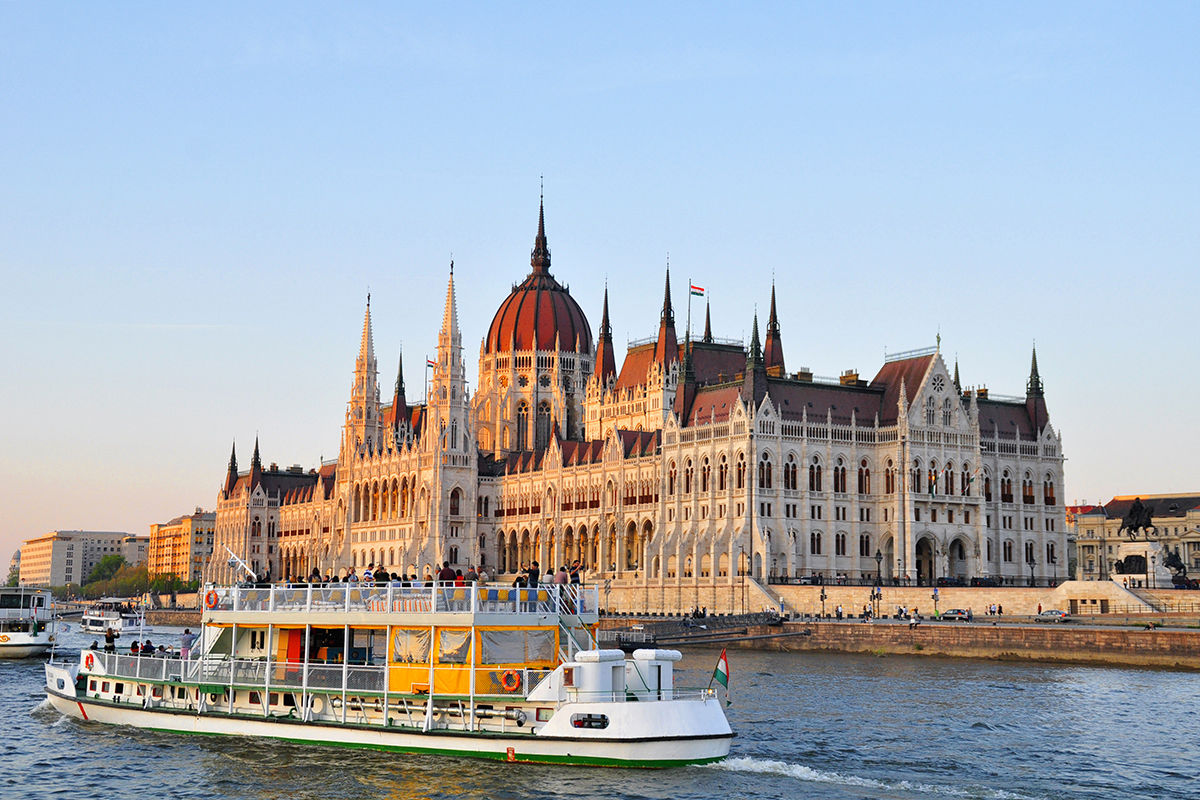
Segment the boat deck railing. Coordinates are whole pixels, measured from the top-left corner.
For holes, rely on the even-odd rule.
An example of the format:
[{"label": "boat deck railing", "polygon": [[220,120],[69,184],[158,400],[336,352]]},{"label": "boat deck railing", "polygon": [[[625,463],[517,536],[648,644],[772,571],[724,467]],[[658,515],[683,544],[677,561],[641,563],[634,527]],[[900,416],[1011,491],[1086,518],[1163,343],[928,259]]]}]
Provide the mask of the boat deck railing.
[{"label": "boat deck railing", "polygon": [[555,584],[532,588],[484,585],[457,586],[441,583],[428,586],[317,584],[286,586],[247,586],[213,587],[205,592],[205,606],[211,611],[264,612],[449,613],[554,614],[570,616],[597,616],[599,600],[598,588]]},{"label": "boat deck railing", "polygon": [[[294,692],[302,694],[353,694],[387,696],[387,666],[280,662],[276,661],[204,657],[191,659],[148,657],[92,651],[85,651],[94,658],[97,678],[155,682],[202,687],[201,691],[210,692],[217,688]],[[668,689],[629,686],[617,691],[591,691],[567,688],[566,697],[569,702],[611,702],[663,700],[701,700],[714,696],[715,688],[677,687]],[[516,670],[520,675],[519,690],[504,693],[516,699],[526,699],[553,670],[528,668]]]}]

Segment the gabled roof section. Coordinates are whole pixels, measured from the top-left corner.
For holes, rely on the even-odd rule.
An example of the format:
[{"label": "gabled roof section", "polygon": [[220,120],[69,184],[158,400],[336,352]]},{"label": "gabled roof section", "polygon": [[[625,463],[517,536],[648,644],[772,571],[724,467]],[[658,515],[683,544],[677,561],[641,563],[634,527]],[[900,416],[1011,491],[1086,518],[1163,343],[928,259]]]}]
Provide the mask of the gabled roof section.
[{"label": "gabled roof section", "polygon": [[1001,438],[1021,438],[1029,440],[1036,440],[1038,432],[1030,416],[1028,406],[1023,402],[1011,402],[986,398],[977,398],[980,436],[990,437],[995,433]]},{"label": "gabled roof section", "polygon": [[653,454],[659,446],[661,432],[657,430],[653,431],[634,431],[620,430],[616,432],[619,437],[623,456],[627,458],[635,458]]},{"label": "gabled roof section", "polygon": [[905,399],[906,403],[911,405],[936,355],[932,353],[909,358],[896,360],[885,363],[870,383],[870,388],[883,391],[880,407],[880,424],[886,426],[894,425],[897,421],[901,382],[903,381],[907,395]]}]

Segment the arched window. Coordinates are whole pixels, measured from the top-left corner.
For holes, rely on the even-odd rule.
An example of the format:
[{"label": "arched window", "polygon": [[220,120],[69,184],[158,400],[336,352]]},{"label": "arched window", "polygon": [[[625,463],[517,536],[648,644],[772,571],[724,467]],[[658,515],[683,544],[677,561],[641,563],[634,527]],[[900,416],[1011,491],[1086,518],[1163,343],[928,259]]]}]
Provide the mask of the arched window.
[{"label": "arched window", "polygon": [[451,421],[449,438],[448,443],[448,449],[453,450],[458,450],[458,428],[457,419],[452,419]]},{"label": "arched window", "polygon": [[461,505],[462,493],[461,489],[456,488],[450,493],[449,506],[449,514],[452,516],[456,516],[460,515],[461,509]]},{"label": "arched window", "polygon": [[758,484],[760,489],[768,489],[772,488],[773,476],[773,467],[768,453],[764,451],[761,456],[758,468]]},{"label": "arched window", "polygon": [[796,457],[794,453],[789,453],[783,469],[784,485],[785,490],[789,490],[794,491],[798,490],[798,466],[796,462]]},{"label": "arched window", "polygon": [[527,439],[529,428],[529,409],[527,403],[523,401],[518,404],[516,418],[516,450],[521,451],[528,449],[527,444]]},{"label": "arched window", "polygon": [[1013,540],[1004,540],[1002,551],[1003,555],[1003,561],[1011,563],[1013,560]]},{"label": "arched window", "polygon": [[692,487],[694,471],[692,463],[690,459],[685,461],[684,469],[683,488],[683,494],[690,494],[692,491]]},{"label": "arched window", "polygon": [[814,456],[809,467],[809,491],[823,491],[822,486],[822,469],[818,457]]},{"label": "arched window", "polygon": [[704,458],[702,462],[701,471],[701,480],[700,491],[704,493],[708,492],[710,488],[710,484],[711,468],[708,459]]},{"label": "arched window", "polygon": [[1009,473],[1006,469],[1002,474],[1000,482],[1001,498],[1001,502],[1009,503],[1013,503],[1012,480]]},{"label": "arched window", "polygon": [[822,550],[822,536],[820,532],[812,532],[810,535],[810,554],[815,555],[820,555]]},{"label": "arched window", "polygon": [[950,426],[952,417],[951,405],[951,401],[949,397],[944,399],[942,407],[942,424],[945,426]]},{"label": "arched window", "polygon": [[964,496],[969,496],[972,479],[969,463],[964,463],[961,470],[960,493]]},{"label": "arched window", "polygon": [[859,547],[859,557],[867,557],[871,556],[871,540],[869,534],[860,534]]},{"label": "arched window", "polygon": [[550,406],[548,402],[543,402],[538,405],[536,425],[536,449],[540,450],[546,448],[549,443],[551,428],[551,417]]},{"label": "arched window", "polygon": [[945,494],[952,496],[955,494],[954,471],[952,463],[948,463],[943,469],[941,481]]},{"label": "arched window", "polygon": [[935,402],[932,396],[931,396],[926,399],[925,408],[925,420],[927,425],[932,426],[935,421]]},{"label": "arched window", "polygon": [[912,467],[911,482],[913,491],[919,493],[922,491],[922,472],[921,465],[919,460],[914,460]]},{"label": "arched window", "polygon": [[840,556],[846,556],[846,534],[838,532],[835,536],[835,555]]},{"label": "arched window", "polygon": [[870,470],[867,460],[863,459],[860,463],[858,471],[858,494],[863,495],[870,494]]},{"label": "arched window", "polygon": [[938,472],[936,460],[930,461],[930,466],[927,471],[926,478],[928,482],[930,495],[934,495],[937,490],[939,473]]},{"label": "arched window", "polygon": [[744,454],[739,454],[736,467],[735,482],[735,488],[740,490],[745,488],[745,475],[746,467]]},{"label": "arched window", "polygon": [[839,457],[837,460],[833,469],[833,491],[836,493],[846,493],[846,471],[843,459]]},{"label": "arched window", "polygon": [[378,482],[372,484],[371,493],[371,513],[370,518],[373,522],[378,519],[379,503],[380,496]]},{"label": "arched window", "polygon": [[1035,501],[1034,490],[1034,486],[1031,474],[1026,472],[1022,484],[1022,495],[1024,504],[1033,504]]},{"label": "arched window", "polygon": [[718,490],[723,492],[726,488],[727,482],[727,474],[728,470],[726,456],[722,454],[718,467]]},{"label": "arched window", "polygon": [[885,470],[885,494],[891,494],[895,493],[895,473],[893,463],[890,459],[887,462]]},{"label": "arched window", "polygon": [[667,481],[667,492],[668,496],[672,496],[676,493],[677,470],[675,462],[671,461],[669,465]]},{"label": "arched window", "polygon": [[985,500],[990,502],[992,499],[992,485],[990,475],[985,473],[984,478],[984,494]]},{"label": "arched window", "polygon": [[397,518],[399,499],[399,483],[397,479],[393,478],[391,485],[391,517],[393,520]]},{"label": "arched window", "polygon": [[1043,482],[1043,500],[1045,505],[1050,506],[1056,505],[1056,497],[1054,481],[1048,473]]}]

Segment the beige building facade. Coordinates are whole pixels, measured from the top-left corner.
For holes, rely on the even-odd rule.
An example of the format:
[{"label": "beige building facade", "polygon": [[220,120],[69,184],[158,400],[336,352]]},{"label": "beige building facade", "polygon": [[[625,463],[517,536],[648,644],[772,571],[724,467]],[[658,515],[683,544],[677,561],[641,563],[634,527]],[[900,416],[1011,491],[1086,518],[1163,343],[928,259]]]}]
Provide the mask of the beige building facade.
[{"label": "beige building facade", "polygon": [[1136,500],[1149,510],[1154,531],[1148,537],[1140,531],[1135,538],[1139,541],[1149,539],[1162,545],[1161,554],[1155,553],[1156,559],[1172,554],[1176,555],[1191,579],[1200,578],[1200,493],[1187,494],[1120,495],[1102,505],[1084,507],[1072,515],[1078,553],[1077,580],[1089,581],[1106,580],[1115,577],[1141,588],[1170,588],[1170,579],[1162,571],[1163,563],[1143,564],[1140,570],[1133,564],[1133,571],[1117,572],[1116,562],[1122,557],[1122,550],[1130,550],[1131,536],[1121,530],[1123,520]]},{"label": "beige building facade", "polygon": [[174,575],[184,582],[201,580],[204,565],[212,553],[216,514],[197,508],[193,514],[179,516],[166,523],[150,525],[148,568],[151,577],[158,575]]},{"label": "beige building facade", "polygon": [[25,585],[58,586],[70,583],[82,583],[103,557],[111,555],[120,555],[132,566],[144,565],[147,559],[148,537],[137,537],[124,532],[92,531],[52,531],[42,536],[25,541],[21,548],[20,579]]},{"label": "beige building facade", "polygon": [[452,271],[425,405],[408,405],[401,367],[390,402],[381,397],[368,303],[337,458],[310,470],[263,468],[256,443],[250,471],[239,471],[234,453],[218,497],[214,551],[205,579],[225,582],[239,577],[224,548],[278,578],[381,565],[390,572],[422,576],[445,560],[465,571],[470,564],[507,575],[536,559],[543,570],[579,559],[593,577],[646,588],[689,587],[719,591],[744,574],[768,583],[819,577],[822,581],[920,584],[978,579],[1011,586],[1067,579],[1062,437],[1050,422],[1035,352],[1024,397],[1003,397],[963,385],[936,347],[888,356],[871,379],[851,369],[835,379],[816,378],[809,369],[787,370],[774,288],[764,340],[755,315],[750,343],[715,338],[706,307],[703,335],[678,334],[668,272],[657,335],[630,344],[618,369],[606,290],[596,336],[574,298],[553,276],[541,210],[529,272],[502,302],[479,348],[479,390],[472,395],[466,382]]}]

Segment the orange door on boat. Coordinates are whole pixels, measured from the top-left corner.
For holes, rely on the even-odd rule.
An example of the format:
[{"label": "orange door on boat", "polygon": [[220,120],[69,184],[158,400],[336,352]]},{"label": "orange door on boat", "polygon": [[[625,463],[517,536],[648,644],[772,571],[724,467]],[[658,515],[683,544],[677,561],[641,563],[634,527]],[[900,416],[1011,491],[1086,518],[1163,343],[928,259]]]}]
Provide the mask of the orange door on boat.
[{"label": "orange door on boat", "polygon": [[304,660],[303,648],[304,640],[304,630],[287,630],[287,647],[286,660],[290,663],[302,663]]}]

